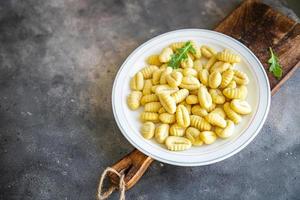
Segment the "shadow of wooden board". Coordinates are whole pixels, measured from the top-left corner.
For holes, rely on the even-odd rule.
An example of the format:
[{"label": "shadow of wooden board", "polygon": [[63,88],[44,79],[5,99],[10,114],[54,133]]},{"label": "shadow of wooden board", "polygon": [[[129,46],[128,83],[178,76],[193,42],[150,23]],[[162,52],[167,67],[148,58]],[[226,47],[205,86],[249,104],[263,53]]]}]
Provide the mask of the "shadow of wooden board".
[{"label": "shadow of wooden board", "polygon": [[[290,78],[300,65],[300,24],[277,11],[267,5],[255,0],[246,0],[220,23],[215,29],[217,31],[230,36],[238,40],[244,44],[250,49],[252,50],[262,63],[267,73],[270,83],[273,96],[275,94],[283,83]],[[268,70],[269,66],[267,62],[270,57],[269,48],[270,46],[276,53],[283,68],[283,77],[278,81]]]}]

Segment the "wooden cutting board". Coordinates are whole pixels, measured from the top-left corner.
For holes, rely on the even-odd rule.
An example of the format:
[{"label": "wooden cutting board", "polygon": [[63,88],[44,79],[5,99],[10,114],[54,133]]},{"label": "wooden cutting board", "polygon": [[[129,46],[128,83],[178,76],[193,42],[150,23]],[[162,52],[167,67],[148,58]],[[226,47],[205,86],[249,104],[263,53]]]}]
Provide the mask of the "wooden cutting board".
[{"label": "wooden cutting board", "polygon": [[[296,70],[300,63],[300,25],[296,22],[268,6],[257,1],[251,0],[246,0],[220,23],[215,30],[223,33],[237,39],[251,49],[263,64],[269,78],[272,94],[274,94],[280,87]],[[134,150],[112,166],[118,172],[123,171],[125,174],[124,180],[125,180],[126,189],[131,188],[141,177],[153,160],[152,158],[147,156],[135,149]],[[271,46],[278,56],[283,69],[283,76],[281,80],[276,80],[268,70],[269,67],[267,61],[270,57],[269,48]],[[117,185],[119,181],[119,177],[114,174],[110,174],[111,181]]]},{"label": "wooden cutting board", "polygon": [[[252,0],[245,1],[221,22],[214,30],[230,36],[238,40],[252,50],[262,63],[267,73],[270,83],[272,94],[273,95],[288,78],[290,78],[300,64],[300,24],[268,6],[258,1]],[[282,79],[278,80],[268,71],[269,66],[267,62],[270,57],[269,47],[271,47],[279,58],[280,63],[283,68],[283,75]]]}]

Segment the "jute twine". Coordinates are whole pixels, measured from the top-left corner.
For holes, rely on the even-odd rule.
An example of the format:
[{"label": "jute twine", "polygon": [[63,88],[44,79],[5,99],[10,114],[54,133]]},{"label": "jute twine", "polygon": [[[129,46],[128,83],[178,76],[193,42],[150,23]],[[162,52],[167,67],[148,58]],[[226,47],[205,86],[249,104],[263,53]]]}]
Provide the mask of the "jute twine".
[{"label": "jute twine", "polygon": [[[124,177],[125,177],[124,173],[120,173],[114,169],[109,167],[107,167],[102,174],[99,183],[97,193],[97,199],[100,200],[104,200],[108,198],[116,189],[119,189],[120,193],[120,195],[119,200],[125,200],[125,184]],[[109,172],[116,174],[119,178],[120,179],[119,184],[119,186],[113,185],[110,186],[107,191],[103,192],[103,183]]]}]

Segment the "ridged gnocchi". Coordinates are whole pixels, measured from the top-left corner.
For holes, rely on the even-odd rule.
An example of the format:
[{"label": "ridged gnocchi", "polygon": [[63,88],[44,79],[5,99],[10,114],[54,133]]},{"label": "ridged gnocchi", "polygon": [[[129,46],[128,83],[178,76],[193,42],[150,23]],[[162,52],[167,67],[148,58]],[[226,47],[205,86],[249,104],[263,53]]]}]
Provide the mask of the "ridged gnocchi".
[{"label": "ridged gnocchi", "polygon": [[167,148],[172,151],[182,151],[187,149],[191,147],[192,146],[191,141],[186,138],[182,137],[172,136],[170,136],[166,138],[166,142],[165,143]]},{"label": "ridged gnocchi", "polygon": [[227,87],[233,79],[234,73],[234,71],[230,69],[227,70],[222,73],[222,79],[220,87],[223,88]]},{"label": "ridged gnocchi", "polygon": [[175,113],[176,109],[176,102],[174,98],[172,97],[167,93],[161,93],[157,96],[159,96],[159,99],[161,104],[165,109],[168,113],[173,114]]},{"label": "ridged gnocchi", "polygon": [[157,70],[158,68],[158,67],[154,65],[150,65],[150,66],[145,67],[140,71],[143,75],[144,79],[152,78],[152,76],[153,72]]},{"label": "ridged gnocchi", "polygon": [[180,102],[184,101],[189,94],[189,91],[186,89],[182,89],[178,90],[177,92],[175,92],[172,94],[171,95],[174,99],[176,103],[180,103]]},{"label": "ridged gnocchi", "polygon": [[221,73],[217,71],[212,72],[209,76],[208,84],[209,82],[209,87],[214,89],[219,87],[221,83],[222,79]]},{"label": "ridged gnocchi", "polygon": [[190,117],[189,113],[187,109],[184,105],[179,105],[178,107],[177,105],[176,114],[176,120],[178,125],[182,127],[186,127],[185,128],[189,126],[190,124]]},{"label": "ridged gnocchi", "polygon": [[181,84],[183,76],[182,73],[175,71],[171,72],[173,73],[167,75],[166,78],[166,82],[167,80],[168,85],[174,88],[175,88]]},{"label": "ridged gnocchi", "polygon": [[[140,130],[142,136],[146,139],[155,139],[157,143],[164,144],[169,151],[182,151],[191,148],[196,148],[202,145],[208,145],[214,143],[218,137],[223,139],[231,137],[236,133],[235,126],[242,121],[242,116],[252,113],[252,106],[247,102],[248,91],[246,86],[250,81],[250,77],[243,71],[236,69],[240,67],[241,57],[227,49],[220,52],[215,51],[212,47],[205,45],[200,46],[194,41],[188,41],[191,43],[181,42],[176,42],[171,44],[160,52],[149,56],[145,60],[147,66],[138,71],[130,80],[130,87],[131,91],[127,97],[127,105],[132,110],[140,110],[141,106],[143,109],[139,116],[142,123]],[[192,46],[193,50],[186,53],[183,59],[179,60],[176,66],[170,64],[186,44]]]},{"label": "ridged gnocchi", "polygon": [[155,130],[155,138],[158,143],[164,143],[165,141],[169,135],[169,125],[167,124],[161,124],[157,126]]},{"label": "ridged gnocchi", "polygon": [[216,56],[218,60],[225,62],[234,63],[239,63],[241,60],[241,58],[237,55],[230,52],[230,51],[226,49],[221,52],[217,53],[217,56]]},{"label": "ridged gnocchi", "polygon": [[206,45],[202,45],[201,50],[202,55],[207,58],[210,58],[216,54],[216,51],[212,48]]},{"label": "ridged gnocchi", "polygon": [[136,90],[141,91],[143,89],[144,85],[144,78],[142,73],[140,72],[138,72],[134,75],[136,76],[133,76],[130,82],[130,87],[132,90]]},{"label": "ridged gnocchi", "polygon": [[205,86],[201,86],[199,89],[198,94],[198,100],[200,104],[203,108],[208,109],[211,107],[212,103],[212,98],[208,91],[207,92],[207,88]]},{"label": "ridged gnocchi", "polygon": [[200,83],[198,79],[196,77],[192,76],[185,76],[187,77],[183,77],[181,84],[180,83],[179,87],[182,88],[190,90],[194,90],[199,88],[200,87]]},{"label": "ridged gnocchi", "polygon": [[158,122],[159,120],[159,115],[157,113],[153,112],[144,112],[146,111],[142,112],[140,117],[141,121],[145,122],[147,121]]},{"label": "ridged gnocchi", "polygon": [[163,113],[159,115],[159,120],[163,123],[167,124],[171,124],[175,122],[176,120],[176,118],[174,114],[164,113]]},{"label": "ridged gnocchi", "polygon": [[190,127],[186,129],[186,138],[190,140],[192,144],[192,145],[199,146],[203,144],[203,142],[200,137],[200,130],[197,130],[199,129],[192,127]]},{"label": "ridged gnocchi", "polygon": [[144,96],[145,95],[151,94],[152,90],[151,92],[152,86],[152,81],[150,79],[146,79],[148,80],[145,80],[143,90],[142,92]]},{"label": "ridged gnocchi", "polygon": [[207,130],[211,130],[211,124],[209,123],[203,118],[199,116],[195,115],[191,115],[190,118],[190,122],[191,126],[200,129],[198,130],[203,130],[203,131]]},{"label": "ridged gnocchi", "polygon": [[140,101],[142,97],[142,92],[138,91],[132,91],[127,98],[127,103],[129,107],[131,110],[135,110],[139,108],[140,104]]},{"label": "ridged gnocchi", "polygon": [[154,136],[155,130],[155,124],[152,122],[145,122],[142,126],[141,130],[142,136],[146,139],[150,139]]},{"label": "ridged gnocchi", "polygon": [[226,114],[226,116],[236,124],[237,124],[241,121],[242,117],[234,111],[231,109],[229,101],[228,103],[227,101],[224,105],[224,110]]},{"label": "ridged gnocchi", "polygon": [[235,88],[227,88],[223,90],[223,93],[227,98],[232,99],[245,99],[247,97],[247,93],[248,93],[247,89],[243,84],[242,86]]},{"label": "ridged gnocchi", "polygon": [[170,128],[170,135],[173,136],[177,136],[181,137],[184,136],[186,128],[178,125],[179,124],[173,124]]}]

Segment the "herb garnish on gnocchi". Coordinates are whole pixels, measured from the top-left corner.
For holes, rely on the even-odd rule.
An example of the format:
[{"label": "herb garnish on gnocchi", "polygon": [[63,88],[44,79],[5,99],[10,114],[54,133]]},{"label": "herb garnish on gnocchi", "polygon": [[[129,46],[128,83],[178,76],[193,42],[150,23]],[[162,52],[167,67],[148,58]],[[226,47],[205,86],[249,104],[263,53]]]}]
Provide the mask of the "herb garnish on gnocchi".
[{"label": "herb garnish on gnocchi", "polygon": [[140,116],[142,124],[141,133],[145,139],[150,139],[154,138],[158,143],[165,145],[168,150],[175,151],[180,151],[185,150],[194,146],[208,145],[214,143],[218,137],[223,139],[231,137],[234,133],[235,125],[241,122],[243,116],[251,113],[252,109],[249,103],[245,100],[247,96],[248,92],[246,85],[250,82],[247,74],[234,68],[235,64],[241,61],[240,56],[233,53],[228,49],[218,52],[208,45],[197,46],[196,42],[192,41],[182,42],[173,43],[163,49],[160,54],[154,55],[150,55],[146,60],[148,65],[134,75],[131,79],[130,84],[131,92],[128,96],[127,103],[131,110],[137,110],[140,106],[144,109]]}]

